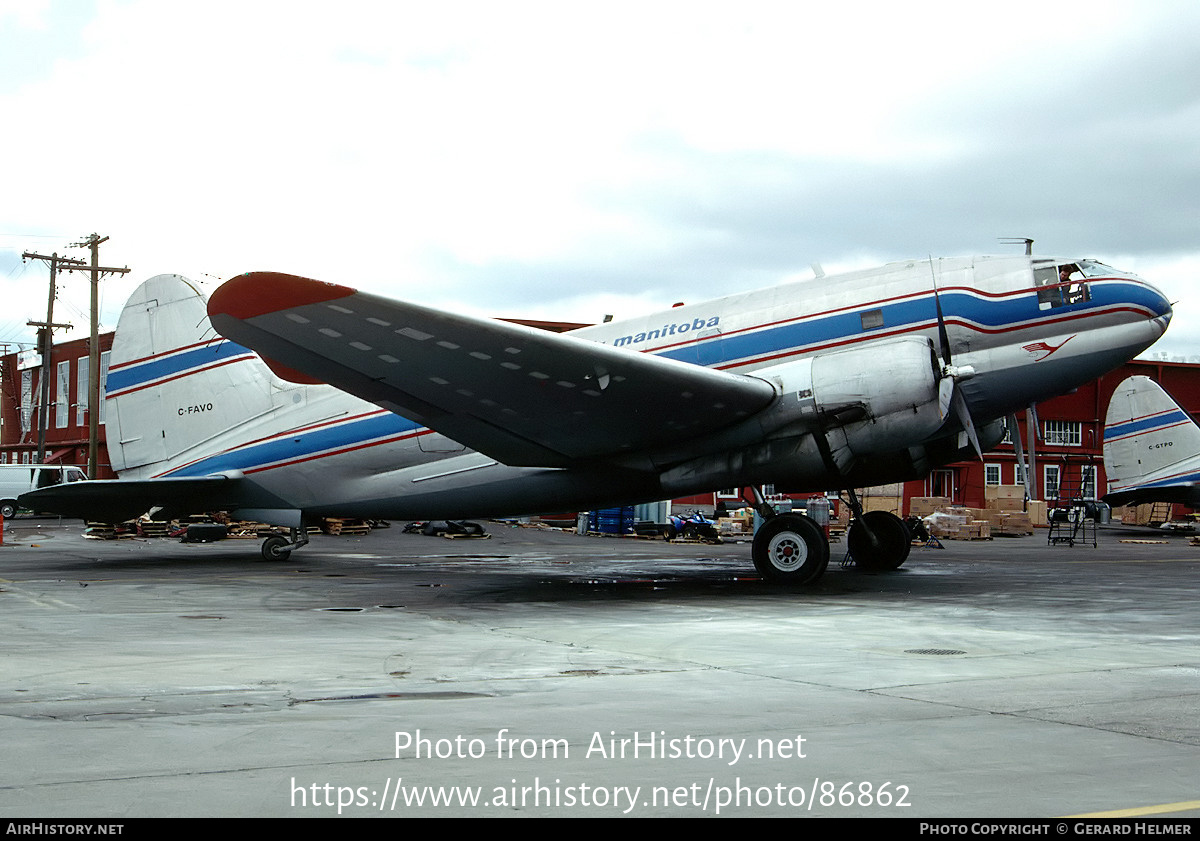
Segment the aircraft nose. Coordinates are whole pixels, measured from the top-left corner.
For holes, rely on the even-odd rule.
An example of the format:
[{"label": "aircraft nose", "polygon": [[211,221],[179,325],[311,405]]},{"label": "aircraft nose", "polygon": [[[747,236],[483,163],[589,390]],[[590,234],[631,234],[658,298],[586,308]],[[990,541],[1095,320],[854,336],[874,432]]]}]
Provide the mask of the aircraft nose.
[{"label": "aircraft nose", "polygon": [[1173,316],[1173,310],[1170,301],[1154,286],[1146,284],[1152,293],[1152,300],[1150,307],[1154,314],[1150,320],[1159,327],[1160,335],[1165,332]]}]

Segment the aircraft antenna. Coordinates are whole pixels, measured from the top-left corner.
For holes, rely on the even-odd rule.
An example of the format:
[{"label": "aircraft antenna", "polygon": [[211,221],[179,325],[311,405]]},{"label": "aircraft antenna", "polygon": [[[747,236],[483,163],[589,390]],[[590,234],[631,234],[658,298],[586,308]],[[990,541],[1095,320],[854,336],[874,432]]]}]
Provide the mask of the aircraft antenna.
[{"label": "aircraft antenna", "polygon": [[1004,238],[1000,238],[1000,242],[1007,245],[1024,244],[1025,248],[1025,256],[1032,256],[1032,246],[1035,241],[1031,238],[1024,238],[1006,237]]}]

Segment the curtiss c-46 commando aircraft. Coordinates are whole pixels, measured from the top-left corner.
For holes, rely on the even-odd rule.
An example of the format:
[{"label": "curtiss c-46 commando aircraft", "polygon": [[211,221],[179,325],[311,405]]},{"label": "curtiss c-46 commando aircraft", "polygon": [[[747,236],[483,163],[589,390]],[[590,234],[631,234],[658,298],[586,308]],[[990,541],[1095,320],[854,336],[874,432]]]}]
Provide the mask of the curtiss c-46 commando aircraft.
[{"label": "curtiss c-46 commando aircraft", "polygon": [[[1008,414],[1079,386],[1127,361],[1161,337],[1172,314],[1167,299],[1139,277],[1090,261],[1013,256],[918,260],[764,289],[562,334],[446,312],[285,274],[257,271],[228,280],[208,300],[187,280],[167,274],[145,281],[125,306],[113,344],[106,402],[109,455],[120,480],[79,483],[28,493],[21,503],[42,510],[116,522],[156,508],[169,515],[216,509],[291,528],[292,539],[274,535],[262,545],[265,557],[281,557],[304,544],[304,519],[322,516],[417,519],[505,516],[598,508],[770,483],[788,493],[848,488],[857,516],[847,544],[859,566],[893,570],[905,561],[910,543],[903,522],[889,512],[862,512],[851,489],[922,477],[933,467],[966,458],[998,443]],[[821,577],[830,552],[823,531],[803,514],[776,514],[753,492],[766,521],[753,540],[754,564],[771,581],[807,583]]]}]

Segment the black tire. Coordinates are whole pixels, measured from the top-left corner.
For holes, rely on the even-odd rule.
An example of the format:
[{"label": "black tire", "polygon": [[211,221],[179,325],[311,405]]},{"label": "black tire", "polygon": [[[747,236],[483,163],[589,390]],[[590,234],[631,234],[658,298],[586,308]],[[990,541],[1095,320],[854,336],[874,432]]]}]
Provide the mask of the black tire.
[{"label": "black tire", "polygon": [[662,533],[663,538],[668,542],[673,541],[677,535],[677,531],[673,525],[669,524],[663,528]]},{"label": "black tire", "polygon": [[906,560],[911,549],[911,536],[903,521],[893,513],[885,511],[873,511],[866,513],[850,527],[847,537],[847,545],[851,556],[861,569],[872,571],[891,571],[899,568]]},{"label": "black tire", "polygon": [[758,530],[754,538],[752,551],[755,567],[765,580],[777,583],[807,585],[819,579],[826,569],[829,558],[829,544],[819,525],[807,516],[795,514],[781,514],[766,521]]},{"label": "black tire", "polygon": [[266,538],[261,547],[261,553],[263,558],[268,561],[281,561],[285,560],[290,556],[291,550],[283,547],[288,546],[289,540],[279,535],[273,535]]},{"label": "black tire", "polygon": [[14,517],[17,510],[15,504],[11,502],[0,503],[0,515],[2,515],[4,519],[10,519]]},{"label": "black tire", "polygon": [[447,521],[447,532],[451,534],[470,536],[481,536],[485,533],[483,527],[478,523],[466,521]]}]

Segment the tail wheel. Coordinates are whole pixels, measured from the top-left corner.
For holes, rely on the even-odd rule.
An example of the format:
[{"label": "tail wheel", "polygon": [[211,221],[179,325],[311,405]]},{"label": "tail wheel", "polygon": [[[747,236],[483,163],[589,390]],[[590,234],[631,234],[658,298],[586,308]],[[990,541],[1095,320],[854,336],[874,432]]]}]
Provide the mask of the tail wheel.
[{"label": "tail wheel", "polygon": [[820,527],[811,519],[806,516],[793,514],[781,514],[766,521],[758,530],[754,538],[752,551],[755,567],[764,578],[772,582],[792,584],[809,584],[819,579],[827,567],[829,556],[828,543]]},{"label": "tail wheel", "polygon": [[851,527],[847,536],[847,543],[850,554],[860,568],[872,571],[889,571],[897,569],[906,561],[911,547],[911,536],[903,521],[893,513],[885,511],[865,512]]},{"label": "tail wheel", "polygon": [[271,561],[281,561],[285,560],[290,556],[291,550],[286,548],[289,544],[289,540],[279,535],[273,535],[265,539],[262,545],[261,550],[262,557],[266,560]]}]

